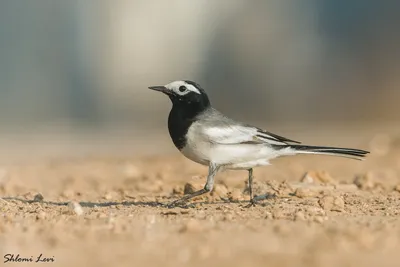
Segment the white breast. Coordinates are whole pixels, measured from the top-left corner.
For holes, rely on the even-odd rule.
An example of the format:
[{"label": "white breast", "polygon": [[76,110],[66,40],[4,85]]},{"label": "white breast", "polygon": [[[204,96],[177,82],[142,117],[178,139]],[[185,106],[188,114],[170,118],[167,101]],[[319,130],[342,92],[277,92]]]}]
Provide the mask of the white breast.
[{"label": "white breast", "polygon": [[183,155],[189,159],[200,164],[204,165],[208,165],[211,159],[210,156],[211,147],[211,143],[203,141],[204,140],[196,140],[192,135],[188,134],[186,144],[184,148],[180,150]]}]

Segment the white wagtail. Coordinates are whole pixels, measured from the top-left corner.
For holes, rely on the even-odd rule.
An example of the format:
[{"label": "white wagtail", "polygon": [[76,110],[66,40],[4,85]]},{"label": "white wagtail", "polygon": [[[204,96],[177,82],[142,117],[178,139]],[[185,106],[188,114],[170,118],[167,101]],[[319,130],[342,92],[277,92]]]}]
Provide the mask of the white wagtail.
[{"label": "white wagtail", "polygon": [[170,204],[172,205],[183,202],[200,195],[212,191],[214,183],[214,177],[219,170],[225,169],[248,170],[248,184],[251,204],[255,204],[252,185],[254,167],[269,165],[269,161],[277,157],[301,154],[318,154],[339,156],[357,159],[363,158],[369,152],[356,149],[301,145],[297,142],[250,125],[235,121],[227,117],[212,107],[206,92],[197,83],[186,80],[175,81],[164,86],[151,86],[150,89],[162,92],[169,97],[173,105],[168,118],[168,129],[173,142],[183,155],[197,163],[209,166],[207,181],[203,189],[188,195]]}]

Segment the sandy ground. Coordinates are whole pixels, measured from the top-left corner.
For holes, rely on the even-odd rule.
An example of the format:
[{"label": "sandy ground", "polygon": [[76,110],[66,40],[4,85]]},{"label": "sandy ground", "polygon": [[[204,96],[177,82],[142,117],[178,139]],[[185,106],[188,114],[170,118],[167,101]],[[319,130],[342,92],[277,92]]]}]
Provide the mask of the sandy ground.
[{"label": "sandy ground", "polygon": [[[247,208],[246,171],[227,171],[218,175],[215,190],[212,194],[196,199],[187,207],[168,209],[161,204],[181,197],[184,193],[203,186],[207,169],[190,162],[174,151],[163,156],[127,157],[69,157],[4,164],[0,169],[0,248],[1,263],[12,257],[35,261],[39,255],[42,260],[46,258],[49,262],[41,265],[56,266],[304,266],[400,266],[400,142],[381,135],[368,142],[360,141],[354,146],[373,150],[372,155],[365,161],[316,156],[300,156],[276,160],[272,166],[255,169],[256,194],[274,193],[275,197],[253,207]],[[10,261],[3,266],[31,266],[36,264],[29,262],[21,263]]]}]

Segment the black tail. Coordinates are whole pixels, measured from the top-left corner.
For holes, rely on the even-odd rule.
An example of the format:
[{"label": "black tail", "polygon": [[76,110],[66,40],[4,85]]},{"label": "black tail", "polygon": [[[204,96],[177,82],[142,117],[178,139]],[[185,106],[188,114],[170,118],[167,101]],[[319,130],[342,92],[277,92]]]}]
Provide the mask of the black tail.
[{"label": "black tail", "polygon": [[327,147],[317,146],[295,145],[289,145],[285,147],[289,147],[293,149],[298,153],[307,154],[322,154],[326,155],[339,156],[355,159],[362,160],[366,155],[370,153],[370,152],[362,150],[356,149],[345,148]]}]

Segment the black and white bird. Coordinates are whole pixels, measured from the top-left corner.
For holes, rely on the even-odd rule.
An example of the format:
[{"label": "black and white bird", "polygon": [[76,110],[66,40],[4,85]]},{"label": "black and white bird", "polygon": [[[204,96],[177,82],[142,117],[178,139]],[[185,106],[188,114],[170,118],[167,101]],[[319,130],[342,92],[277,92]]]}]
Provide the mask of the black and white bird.
[{"label": "black and white bird", "polygon": [[206,93],[199,84],[186,80],[172,82],[164,86],[151,86],[150,89],[162,92],[169,97],[173,105],[168,118],[168,129],[173,142],[183,155],[195,162],[209,167],[207,181],[203,189],[185,196],[171,204],[177,204],[213,190],[215,176],[219,170],[225,169],[248,170],[248,183],[251,203],[254,204],[252,183],[253,177],[253,168],[268,165],[271,160],[278,157],[300,154],[317,154],[338,156],[356,159],[361,159],[370,152],[357,149],[301,145],[297,142],[250,125],[236,121],[227,117],[212,107],[209,99]]}]

